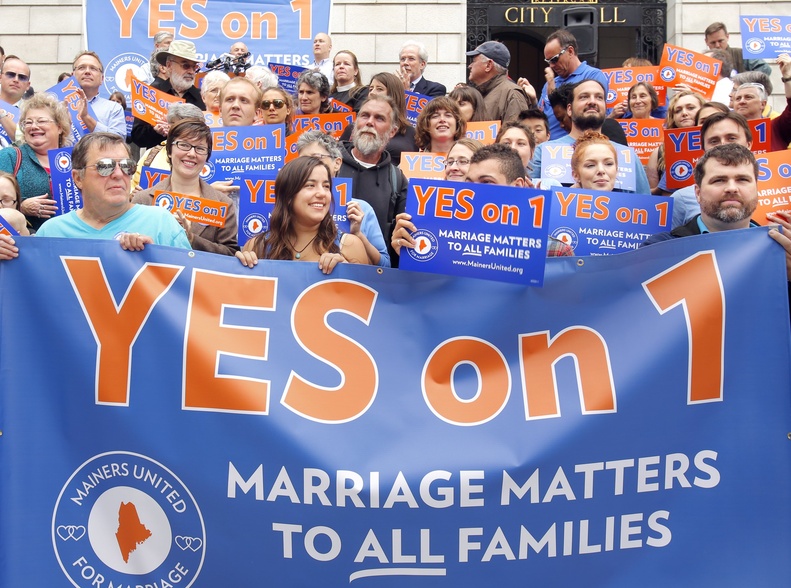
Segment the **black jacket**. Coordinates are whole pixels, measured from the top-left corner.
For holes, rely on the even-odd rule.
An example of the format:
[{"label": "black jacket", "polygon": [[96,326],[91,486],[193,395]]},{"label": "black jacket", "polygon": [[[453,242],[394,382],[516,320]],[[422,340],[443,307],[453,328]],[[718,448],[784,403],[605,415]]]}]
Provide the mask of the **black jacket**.
[{"label": "black jacket", "polygon": [[[369,169],[359,164],[350,153],[353,147],[351,142],[344,142],[343,162],[337,177],[352,178],[352,196],[356,199],[364,200],[371,205],[376,215],[390,254],[392,267],[398,267],[398,257],[390,244],[395,215],[405,211],[405,207],[408,182],[401,170],[392,165],[390,156],[387,150],[383,152],[378,163]],[[395,186],[393,186],[392,178],[395,178]]]},{"label": "black jacket", "polygon": [[414,92],[428,96],[434,97],[445,96],[447,93],[446,87],[439,83],[430,81],[423,77],[415,86]]},{"label": "black jacket", "polygon": [[[150,124],[139,119],[135,118],[133,125],[131,136],[133,142],[142,148],[150,148],[161,143],[164,137],[154,130]],[[192,86],[182,97],[186,103],[197,105],[203,112],[207,109],[200,95],[200,91],[196,87]],[[150,86],[171,95],[176,96],[176,92],[173,89],[169,81],[158,77]]]}]

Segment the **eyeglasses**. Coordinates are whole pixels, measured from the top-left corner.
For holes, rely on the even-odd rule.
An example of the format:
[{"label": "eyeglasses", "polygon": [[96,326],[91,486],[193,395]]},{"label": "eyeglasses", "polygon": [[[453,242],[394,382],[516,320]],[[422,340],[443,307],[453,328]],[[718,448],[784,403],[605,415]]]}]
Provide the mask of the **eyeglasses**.
[{"label": "eyeglasses", "polygon": [[568,47],[564,48],[564,49],[554,56],[548,59],[544,59],[544,61],[548,64],[553,65],[557,63],[562,55],[568,50]]},{"label": "eyeglasses", "polygon": [[464,158],[451,158],[445,160],[445,167],[449,168],[455,165],[462,167],[470,165],[470,159]]},{"label": "eyeglasses", "polygon": [[173,143],[180,151],[188,152],[193,149],[197,155],[204,155],[208,154],[208,147],[202,146],[193,145],[187,142],[183,141],[174,141]]},{"label": "eyeglasses", "polygon": [[0,199],[0,205],[1,203],[3,207],[12,207],[16,205],[17,199],[15,198],[4,198]]},{"label": "eyeglasses", "polygon": [[307,156],[316,159],[321,160],[325,158],[332,159],[334,159],[333,155],[325,154],[314,153]]},{"label": "eyeglasses", "polygon": [[98,174],[103,177],[110,176],[115,170],[117,165],[121,170],[126,176],[131,176],[135,173],[137,165],[134,160],[126,158],[122,159],[103,158],[98,160],[95,164],[86,165],[85,168],[95,167]]},{"label": "eyeglasses", "polygon": [[34,126],[43,127],[47,126],[56,122],[52,119],[44,118],[38,118],[36,119],[27,119],[23,120],[20,124],[23,131]]},{"label": "eyeglasses", "polygon": [[2,74],[6,77],[11,80],[15,79],[19,79],[19,81],[24,83],[29,81],[30,77],[29,75],[19,73],[11,71],[7,71]]},{"label": "eyeglasses", "polygon": [[264,109],[269,109],[273,104],[276,109],[282,109],[286,104],[284,100],[280,99],[276,99],[274,100],[263,100],[262,105]]},{"label": "eyeglasses", "polygon": [[199,64],[187,61],[178,61],[171,59],[166,62],[176,64],[184,71],[188,71],[197,72],[200,68]]},{"label": "eyeglasses", "polygon": [[102,69],[98,67],[93,65],[84,64],[74,68],[74,71],[80,72],[89,71],[96,73],[102,73]]}]

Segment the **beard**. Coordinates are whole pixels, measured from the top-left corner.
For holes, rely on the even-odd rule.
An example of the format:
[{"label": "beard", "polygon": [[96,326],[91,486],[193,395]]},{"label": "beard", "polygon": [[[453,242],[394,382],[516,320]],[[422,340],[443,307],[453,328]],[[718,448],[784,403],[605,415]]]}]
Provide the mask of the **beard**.
[{"label": "beard", "polygon": [[180,93],[186,92],[193,84],[194,76],[188,78],[189,74],[184,74],[186,73],[172,71],[170,75],[170,83],[173,89]]},{"label": "beard", "polygon": [[574,124],[578,131],[583,132],[588,130],[592,130],[596,131],[600,130],[604,122],[604,114],[598,113],[586,113],[588,114],[574,115],[572,117],[573,126]]},{"label": "beard", "polygon": [[354,128],[351,139],[356,149],[365,156],[369,156],[381,151],[387,146],[388,139],[377,134],[373,131],[367,131],[360,128]]},{"label": "beard", "polygon": [[702,201],[700,204],[701,212],[709,217],[714,218],[724,223],[735,223],[743,221],[751,217],[757,206],[757,199],[750,202],[746,202],[740,198],[741,206],[736,206],[732,205],[726,206],[722,206],[720,202]]}]

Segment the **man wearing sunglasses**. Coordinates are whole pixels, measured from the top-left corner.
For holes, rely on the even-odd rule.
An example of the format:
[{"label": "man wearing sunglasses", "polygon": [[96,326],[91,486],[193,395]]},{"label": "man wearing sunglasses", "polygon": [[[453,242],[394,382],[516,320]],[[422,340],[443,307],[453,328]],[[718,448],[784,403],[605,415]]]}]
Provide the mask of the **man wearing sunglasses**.
[{"label": "man wearing sunglasses", "polygon": [[92,239],[117,239],[125,250],[142,250],[146,244],[165,245],[190,249],[189,241],[183,229],[169,212],[162,207],[134,205],[129,200],[130,177],[137,168],[122,137],[112,133],[95,132],[84,136],[74,147],[72,152],[73,180],[82,193],[83,208],[53,218],[45,222],[36,234],[40,237],[58,237]]},{"label": "man wearing sunglasses", "polygon": [[[30,86],[30,68],[25,62],[13,55],[8,55],[4,61],[0,70],[0,100],[18,107],[22,100],[23,96]],[[17,126],[8,113],[1,113],[0,123],[8,137],[14,138],[17,131]],[[7,142],[4,141],[0,146],[6,146]]]},{"label": "man wearing sunglasses", "polygon": [[[156,54],[156,61],[166,67],[167,79],[157,78],[151,85],[158,90],[183,99],[186,103],[198,106],[203,112],[207,109],[198,89],[194,85],[199,66],[195,44],[189,41],[173,40],[167,49],[161,51]],[[160,143],[167,136],[168,126],[164,122],[153,126],[139,119],[135,119],[131,135],[133,142],[142,148],[150,148]]]},{"label": "man wearing sunglasses", "polygon": [[98,55],[91,51],[82,51],[75,58],[73,62],[73,76],[81,88],[78,92],[80,98],[77,104],[82,119],[90,132],[108,132],[115,133],[122,137],[126,138],[126,123],[123,108],[117,103],[99,96],[99,90],[104,80],[103,65]]},{"label": "man wearing sunglasses", "polygon": [[553,140],[561,138],[567,134],[554,114],[548,96],[551,91],[563,84],[575,84],[587,79],[593,79],[597,81],[604,87],[606,96],[608,89],[608,80],[602,71],[580,60],[577,53],[577,41],[573,34],[567,30],[558,30],[547,37],[544,50],[545,61],[548,66],[545,71],[547,81],[543,87],[539,101],[538,106],[548,117],[550,124],[550,134]]}]

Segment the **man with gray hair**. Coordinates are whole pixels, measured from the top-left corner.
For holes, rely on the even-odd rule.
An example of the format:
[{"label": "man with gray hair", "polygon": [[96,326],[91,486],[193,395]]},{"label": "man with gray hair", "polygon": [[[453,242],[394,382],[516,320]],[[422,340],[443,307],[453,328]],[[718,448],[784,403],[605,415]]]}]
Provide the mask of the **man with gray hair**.
[{"label": "man with gray hair", "polygon": [[499,120],[503,123],[517,120],[520,113],[529,108],[526,96],[519,86],[508,78],[508,67],[510,63],[510,52],[504,44],[496,41],[487,41],[465,55],[473,58],[468,67],[469,73],[469,80],[481,93],[484,97],[484,102],[488,116],[493,120]]},{"label": "man with gray hair", "polygon": [[427,80],[423,75],[428,59],[428,53],[425,45],[416,41],[408,41],[402,46],[399,56],[399,70],[396,75],[401,79],[405,89],[431,97],[445,96],[447,92],[445,85]]},{"label": "man with gray hair", "polygon": [[[343,161],[337,177],[348,177],[353,179],[352,195],[354,199],[367,201],[373,208],[385,241],[389,243],[395,216],[405,210],[406,196],[408,183],[402,171],[394,166],[386,149],[387,144],[397,131],[398,125],[396,108],[389,97],[382,95],[370,95],[360,108],[350,142],[344,143]],[[393,250],[389,249],[392,268],[398,266],[398,258]]]},{"label": "man with gray hair", "polygon": [[262,92],[268,88],[278,86],[278,76],[270,69],[263,66],[251,66],[245,73],[245,77],[252,82],[257,85]]},{"label": "man with gray hair", "polygon": [[164,67],[156,61],[156,54],[160,51],[167,50],[174,37],[172,33],[165,31],[159,31],[153,38],[154,44],[154,48],[151,54],[149,65],[149,72],[147,72],[147,77],[144,81],[150,84],[158,78],[167,79]]},{"label": "man with gray hair", "polygon": [[[195,105],[203,111],[207,109],[198,89],[194,85],[195,77],[199,67],[195,44],[189,41],[175,40],[170,43],[168,48],[157,53],[156,58],[157,62],[166,67],[167,73],[169,79],[165,80],[158,78],[153,82],[152,87],[171,95],[181,98],[187,103]],[[132,130],[132,141],[142,148],[149,148],[160,143],[167,134],[167,129],[163,123],[153,126],[140,119],[135,119]]]}]

